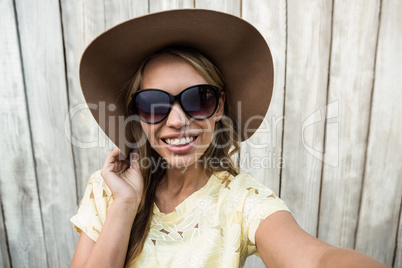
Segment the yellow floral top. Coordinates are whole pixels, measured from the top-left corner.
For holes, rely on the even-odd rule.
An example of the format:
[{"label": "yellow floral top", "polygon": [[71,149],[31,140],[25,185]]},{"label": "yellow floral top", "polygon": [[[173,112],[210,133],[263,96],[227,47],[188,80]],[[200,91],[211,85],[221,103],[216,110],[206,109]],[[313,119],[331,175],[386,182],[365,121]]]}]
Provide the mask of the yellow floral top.
[{"label": "yellow floral top", "polygon": [[[255,244],[255,233],[261,221],[276,211],[284,210],[289,211],[284,202],[280,199],[269,189],[246,174],[240,174],[235,177],[224,171],[215,173],[211,176],[206,185],[191,195],[175,208],[173,212],[166,214],[159,211],[158,207],[154,205],[154,213],[149,234],[141,254],[134,267],[243,267],[246,257],[252,254],[258,254]],[[92,175],[89,181],[77,213],[71,220],[74,227],[78,232],[83,231],[96,242],[106,218],[107,207],[113,200],[111,193],[101,176],[99,170]]]}]

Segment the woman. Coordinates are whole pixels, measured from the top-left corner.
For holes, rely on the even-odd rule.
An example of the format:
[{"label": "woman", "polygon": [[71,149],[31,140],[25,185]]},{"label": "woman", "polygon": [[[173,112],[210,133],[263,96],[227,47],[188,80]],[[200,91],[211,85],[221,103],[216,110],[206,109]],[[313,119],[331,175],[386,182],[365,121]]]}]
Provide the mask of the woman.
[{"label": "woman", "polygon": [[[257,252],[268,267],[384,267],[379,263],[355,251],[338,249],[309,235],[298,226],[285,204],[270,190],[245,174],[240,174],[231,157],[239,151],[239,141],[247,139],[259,125],[266,112],[272,92],[272,62],[268,47],[260,34],[250,25],[237,17],[213,11],[199,10],[175,10],[148,15],[119,25],[97,38],[86,50],[81,61],[81,83],[87,102],[103,100],[114,105],[105,118],[93,113],[99,124],[118,146],[108,156],[102,169],[91,177],[78,212],[71,221],[81,234],[71,267],[242,267],[247,256]],[[123,125],[110,124],[112,116],[124,115]],[[121,154],[127,155],[134,148],[129,159],[120,159]],[[115,91],[125,81],[123,92]]]}]

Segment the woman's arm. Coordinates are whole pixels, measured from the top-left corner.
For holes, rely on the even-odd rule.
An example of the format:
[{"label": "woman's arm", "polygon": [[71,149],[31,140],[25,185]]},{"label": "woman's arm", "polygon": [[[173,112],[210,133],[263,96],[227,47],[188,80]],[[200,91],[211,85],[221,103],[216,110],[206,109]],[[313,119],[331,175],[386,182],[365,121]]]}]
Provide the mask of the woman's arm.
[{"label": "woman's arm", "polygon": [[137,210],[138,205],[114,201],[108,209],[106,220],[98,239],[96,243],[82,231],[72,260],[71,267],[123,267],[125,261],[131,229]]},{"label": "woman's arm", "polygon": [[116,147],[107,157],[101,172],[102,177],[113,195],[113,201],[107,209],[106,219],[96,243],[82,231],[72,260],[71,267],[123,267],[125,262],[132,227],[143,193],[143,180],[138,161],[138,155],[134,154],[130,155],[130,159],[119,160],[119,154],[122,152]]},{"label": "woman's arm", "polygon": [[382,268],[386,266],[367,256],[356,251],[337,248],[318,239],[305,232],[297,223],[289,212],[284,211],[280,211],[271,215],[261,222],[256,232],[256,244],[260,255],[265,265],[270,268],[287,267],[305,267],[310,268],[321,267],[325,268],[338,267],[363,267],[361,268],[375,267]]}]

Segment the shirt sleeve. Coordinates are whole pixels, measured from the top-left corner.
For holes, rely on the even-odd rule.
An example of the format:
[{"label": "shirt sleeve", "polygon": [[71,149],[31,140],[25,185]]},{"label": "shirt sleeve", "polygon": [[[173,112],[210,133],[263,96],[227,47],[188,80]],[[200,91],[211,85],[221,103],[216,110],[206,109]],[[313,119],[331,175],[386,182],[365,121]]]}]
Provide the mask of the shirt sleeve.
[{"label": "shirt sleeve", "polygon": [[82,199],[78,208],[77,212],[70,220],[70,221],[79,234],[82,231],[89,236],[92,240],[96,241],[98,238],[106,219],[106,214],[108,206],[113,202],[112,194],[110,190],[107,186],[102,177],[99,170],[93,173],[87,185]]},{"label": "shirt sleeve", "polygon": [[275,193],[270,189],[254,180],[254,179],[250,177],[245,184],[246,184],[247,194],[244,205],[243,218],[243,236],[247,238],[248,255],[254,254],[258,255],[257,249],[255,245],[255,234],[258,228],[260,223],[269,216],[274,213],[278,211],[290,211],[285,202],[275,195]]}]

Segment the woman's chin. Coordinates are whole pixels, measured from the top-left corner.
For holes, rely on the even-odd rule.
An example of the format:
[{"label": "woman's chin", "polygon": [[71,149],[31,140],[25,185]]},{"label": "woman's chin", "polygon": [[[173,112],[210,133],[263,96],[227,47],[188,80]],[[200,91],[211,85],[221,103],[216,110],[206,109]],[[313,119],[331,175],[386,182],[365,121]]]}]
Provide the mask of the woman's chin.
[{"label": "woman's chin", "polygon": [[170,157],[166,158],[165,159],[169,165],[169,168],[176,169],[186,170],[191,167],[193,168],[194,167],[196,168],[197,166],[201,167],[201,163],[197,163],[200,161],[196,161],[200,158],[196,158],[195,155],[188,155],[184,156],[176,155],[171,155]]}]

